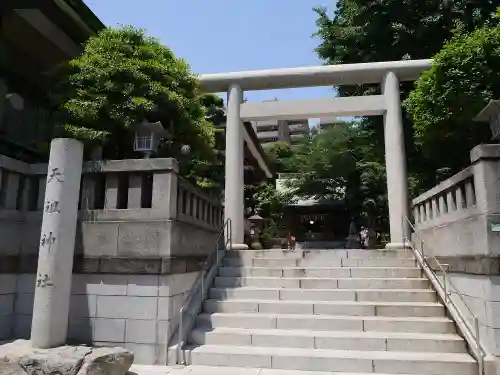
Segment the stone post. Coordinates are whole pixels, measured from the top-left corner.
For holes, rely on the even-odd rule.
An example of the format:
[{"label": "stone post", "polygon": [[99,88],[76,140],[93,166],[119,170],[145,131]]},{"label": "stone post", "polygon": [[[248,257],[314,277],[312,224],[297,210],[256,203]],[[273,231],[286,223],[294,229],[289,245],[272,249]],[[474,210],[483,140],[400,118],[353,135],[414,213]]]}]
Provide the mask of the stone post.
[{"label": "stone post", "polygon": [[43,217],[39,249],[39,256],[36,280],[31,336],[31,340],[34,346],[40,348],[49,348],[63,345],[66,340],[71,291],[72,273],[80,185],[83,154],[83,144],[73,139],[59,138],[52,141],[49,160],[44,203],[43,208]]},{"label": "stone post", "polygon": [[243,99],[242,89],[237,85],[234,84],[229,87],[227,105],[226,140],[225,165],[225,219],[231,219],[231,236],[233,249],[246,249],[249,247],[244,244],[244,148],[243,125],[240,116],[240,106]]},{"label": "stone post", "polygon": [[385,246],[389,249],[405,248],[404,239],[405,233],[409,233],[407,223],[405,217],[409,217],[409,207],[405,149],[399,81],[395,73],[389,72],[384,78],[382,85],[382,92],[385,98],[386,104],[386,110],[384,117],[385,156],[386,164],[390,231],[390,242]]}]

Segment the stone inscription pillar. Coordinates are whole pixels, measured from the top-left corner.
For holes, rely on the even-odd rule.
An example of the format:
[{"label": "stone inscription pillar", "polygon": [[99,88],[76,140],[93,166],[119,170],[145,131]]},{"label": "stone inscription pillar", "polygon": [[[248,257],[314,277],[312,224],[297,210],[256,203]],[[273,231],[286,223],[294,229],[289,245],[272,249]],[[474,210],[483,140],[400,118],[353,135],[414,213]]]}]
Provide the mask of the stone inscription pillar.
[{"label": "stone inscription pillar", "polygon": [[409,210],[408,191],[405,147],[399,82],[398,78],[393,72],[389,72],[384,78],[382,85],[382,92],[385,98],[386,104],[386,112],[384,115],[384,126],[385,154],[387,181],[390,231],[390,242],[386,248],[405,248],[404,237],[408,232],[406,229],[408,227],[404,217],[409,217]]},{"label": "stone inscription pillar", "polygon": [[83,154],[83,144],[73,139],[60,138],[52,140],[49,160],[44,203],[43,208],[43,218],[39,248],[39,256],[36,283],[31,335],[31,340],[34,346],[40,348],[49,348],[63,345],[66,340],[71,290],[73,260]]},{"label": "stone inscription pillar", "polygon": [[231,219],[232,249],[245,249],[249,248],[244,244],[244,148],[243,125],[240,116],[240,106],[243,99],[242,89],[237,85],[231,85],[228,92],[227,109],[226,138],[225,169],[225,219]]}]

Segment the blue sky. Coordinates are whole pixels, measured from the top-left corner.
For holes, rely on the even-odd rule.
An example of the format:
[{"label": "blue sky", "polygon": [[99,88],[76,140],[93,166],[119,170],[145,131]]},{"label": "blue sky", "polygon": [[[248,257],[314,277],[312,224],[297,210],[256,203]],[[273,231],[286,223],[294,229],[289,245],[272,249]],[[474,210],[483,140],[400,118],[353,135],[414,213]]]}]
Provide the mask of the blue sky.
[{"label": "blue sky", "polygon": [[[322,64],[313,50],[320,42],[311,36],[316,30],[315,22],[316,16],[312,9],[316,6],[326,6],[333,10],[335,0],[83,0],[107,26],[115,26],[119,24],[128,24],[146,29],[148,34],[159,38],[161,43],[171,48],[177,56],[187,60],[195,73],[211,73],[272,68],[320,65]],[[276,97],[281,100],[318,98],[332,96],[331,87],[317,87],[315,88],[246,92],[245,97],[252,101],[270,100]]]}]

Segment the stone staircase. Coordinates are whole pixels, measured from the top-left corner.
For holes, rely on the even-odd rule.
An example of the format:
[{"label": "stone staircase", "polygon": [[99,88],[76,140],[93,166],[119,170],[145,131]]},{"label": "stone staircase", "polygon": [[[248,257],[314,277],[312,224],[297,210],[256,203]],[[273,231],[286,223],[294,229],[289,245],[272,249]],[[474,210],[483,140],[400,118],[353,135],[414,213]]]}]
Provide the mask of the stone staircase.
[{"label": "stone staircase", "polygon": [[409,251],[363,250],[264,250],[256,251],[230,251],[222,262],[222,266],[190,336],[186,355],[189,364],[195,365],[279,369],[286,375],[296,371],[358,373],[453,375],[478,375],[478,363],[469,355],[464,341],[456,332],[454,324],[446,315],[444,306],[440,303]]}]

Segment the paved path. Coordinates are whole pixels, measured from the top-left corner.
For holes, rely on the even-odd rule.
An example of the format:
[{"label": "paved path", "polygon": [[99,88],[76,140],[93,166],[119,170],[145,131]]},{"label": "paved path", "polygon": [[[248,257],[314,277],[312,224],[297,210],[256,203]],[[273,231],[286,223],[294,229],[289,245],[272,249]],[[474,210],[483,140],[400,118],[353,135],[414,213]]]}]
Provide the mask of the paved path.
[{"label": "paved path", "polygon": [[[127,375],[334,375],[334,373],[326,372],[316,372],[302,371],[284,370],[264,369],[225,367],[199,366],[162,366],[140,365],[133,365]],[[341,374],[344,375],[351,375],[349,374]],[[355,374],[358,375],[364,375],[362,374]],[[338,372],[337,375],[341,375]]]}]

